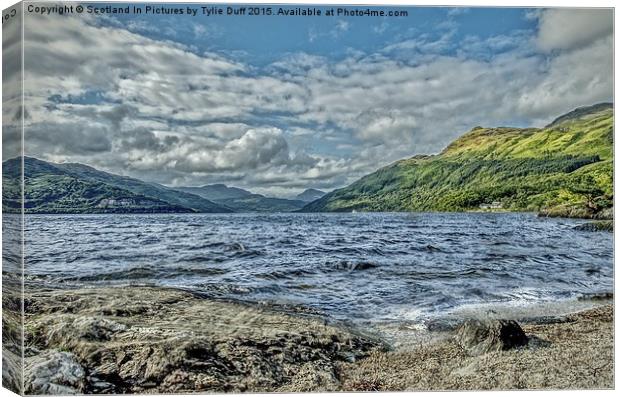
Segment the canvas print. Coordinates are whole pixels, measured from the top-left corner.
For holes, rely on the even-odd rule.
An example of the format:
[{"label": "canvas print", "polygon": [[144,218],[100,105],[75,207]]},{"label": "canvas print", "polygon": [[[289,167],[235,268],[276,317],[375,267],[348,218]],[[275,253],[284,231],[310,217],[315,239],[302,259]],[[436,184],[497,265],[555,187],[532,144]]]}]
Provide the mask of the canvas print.
[{"label": "canvas print", "polygon": [[3,10],[2,158],[2,386],[22,395],[121,394],[558,389],[609,389],[614,387],[613,252],[613,8],[442,7],[269,4],[21,2]]}]

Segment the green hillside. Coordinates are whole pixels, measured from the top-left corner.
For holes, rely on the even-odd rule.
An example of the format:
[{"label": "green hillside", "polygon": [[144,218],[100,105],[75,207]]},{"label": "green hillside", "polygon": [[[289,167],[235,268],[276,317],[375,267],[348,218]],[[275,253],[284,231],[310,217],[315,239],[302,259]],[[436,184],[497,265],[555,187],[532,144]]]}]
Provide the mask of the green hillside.
[{"label": "green hillside", "polygon": [[430,156],[417,156],[394,163],[360,179],[346,188],[339,189],[304,207],[303,211],[464,211],[486,209],[520,211],[544,211],[552,215],[564,215],[590,217],[608,217],[613,203],[613,110],[611,104],[600,104],[590,107],[578,109],[561,117],[545,128],[488,128],[476,127],[452,143],[441,154]]},{"label": "green hillside", "polygon": [[75,163],[64,163],[62,164],[53,164],[58,168],[83,180],[104,184],[130,191],[135,194],[142,195],[159,199],[175,205],[191,209],[196,212],[210,213],[233,212],[229,208],[215,203],[197,195],[176,190],[159,184],[149,183],[130,177],[120,176],[104,172],[83,164]]},{"label": "green hillside", "polygon": [[[25,157],[24,162],[24,208],[27,213],[119,213],[184,212],[231,212],[231,210],[194,195],[173,190],[162,186],[149,184],[135,179],[109,174],[81,164],[53,164],[33,158]],[[21,168],[21,158],[13,158],[2,163],[3,181],[3,212],[19,212],[21,207],[21,193],[19,187]]]}]

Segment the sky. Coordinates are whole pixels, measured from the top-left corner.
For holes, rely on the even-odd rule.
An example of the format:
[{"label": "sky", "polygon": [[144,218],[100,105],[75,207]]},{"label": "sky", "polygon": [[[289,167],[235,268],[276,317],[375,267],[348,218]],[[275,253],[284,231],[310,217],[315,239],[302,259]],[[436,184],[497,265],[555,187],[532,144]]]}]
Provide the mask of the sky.
[{"label": "sky", "polygon": [[[392,162],[418,154],[435,154],[474,126],[542,126],[575,107],[613,100],[613,12],[602,9],[446,8],[438,7],[379,7],[375,10],[407,10],[407,17],[282,16],[92,15],[25,15],[24,69],[26,154],[53,162],[81,162],[106,171],[172,186],[196,186],[221,182],[271,196],[291,197],[309,187],[327,191],[344,186]],[[11,88],[5,85],[3,129],[18,132],[19,102],[11,102]],[[17,24],[3,24],[4,51],[16,50]],[[18,73],[15,62],[5,65],[5,81]],[[4,159],[14,147],[5,138]],[[157,6],[186,7],[177,3]]]}]

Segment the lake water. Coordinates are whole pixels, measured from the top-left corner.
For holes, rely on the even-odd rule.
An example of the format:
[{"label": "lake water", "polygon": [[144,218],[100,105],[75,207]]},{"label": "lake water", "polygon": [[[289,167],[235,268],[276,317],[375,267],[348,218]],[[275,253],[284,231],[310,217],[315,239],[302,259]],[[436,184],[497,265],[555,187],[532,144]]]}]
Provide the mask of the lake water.
[{"label": "lake water", "polygon": [[585,221],[537,218],[534,214],[449,213],[360,213],[354,214],[201,214],[121,215],[26,215],[26,271],[28,279],[63,287],[111,285],[153,284],[191,289],[213,297],[286,304],[303,305],[336,319],[358,322],[419,322],[463,308],[490,305],[522,305],[575,300],[580,295],[613,291],[613,237],[612,233],[575,231],[572,227]]}]

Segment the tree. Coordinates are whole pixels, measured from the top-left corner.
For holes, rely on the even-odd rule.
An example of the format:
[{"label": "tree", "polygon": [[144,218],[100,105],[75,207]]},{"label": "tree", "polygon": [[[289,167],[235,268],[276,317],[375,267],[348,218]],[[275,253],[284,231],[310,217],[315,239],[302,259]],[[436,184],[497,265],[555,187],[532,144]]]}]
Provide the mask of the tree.
[{"label": "tree", "polygon": [[591,175],[585,175],[575,184],[567,187],[567,190],[573,194],[580,195],[584,197],[586,207],[595,212],[600,211],[602,202],[608,202],[605,198],[605,193],[599,186],[595,180]]}]

